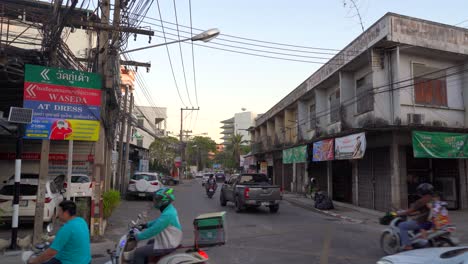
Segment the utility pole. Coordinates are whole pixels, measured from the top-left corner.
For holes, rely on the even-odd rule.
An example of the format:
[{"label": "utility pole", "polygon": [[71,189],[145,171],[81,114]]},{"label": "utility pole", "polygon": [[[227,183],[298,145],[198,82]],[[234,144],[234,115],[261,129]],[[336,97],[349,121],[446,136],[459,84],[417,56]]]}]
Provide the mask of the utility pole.
[{"label": "utility pole", "polygon": [[120,127],[119,144],[119,154],[117,168],[116,186],[114,187],[118,190],[122,189],[120,187],[120,186],[122,182],[122,166],[124,158],[123,153],[123,140],[126,126],[127,108],[127,104],[129,91],[129,87],[130,86],[126,85],[125,90],[124,101],[124,105],[122,110],[121,111],[121,123]]},{"label": "utility pole", "polygon": [[183,180],[182,179],[182,172],[185,171],[185,163],[184,165],[185,159],[185,146],[183,140],[183,111],[197,111],[201,109],[199,107],[195,108],[193,107],[189,108],[187,107],[185,108],[180,108],[181,112],[180,134],[180,146],[181,164],[181,168],[179,171],[179,181]]},{"label": "utility pole", "polygon": [[123,174],[121,181],[122,182],[122,189],[121,192],[125,191],[123,187],[126,186],[126,181],[123,180],[126,179],[127,173],[127,166],[129,159],[129,151],[131,138],[132,128],[132,110],[134,106],[134,100],[133,93],[130,93],[130,106],[128,112],[128,122],[127,127],[126,142],[125,155],[125,159],[123,165],[122,176]]}]

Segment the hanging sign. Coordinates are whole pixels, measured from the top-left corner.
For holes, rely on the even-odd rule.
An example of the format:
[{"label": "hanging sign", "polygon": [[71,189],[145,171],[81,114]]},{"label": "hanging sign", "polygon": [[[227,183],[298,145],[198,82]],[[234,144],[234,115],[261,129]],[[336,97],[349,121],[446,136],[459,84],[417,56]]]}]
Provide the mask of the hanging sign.
[{"label": "hanging sign", "polygon": [[366,147],[366,143],[365,132],[362,133],[354,134],[339,138],[335,138],[335,159],[343,160],[348,159],[359,159],[363,157],[365,153]]},{"label": "hanging sign", "polygon": [[327,139],[322,141],[314,142],[313,145],[313,154],[312,161],[322,161],[333,160],[334,158],[334,139]]},{"label": "hanging sign", "polygon": [[419,158],[468,158],[468,134],[455,133],[435,132],[414,131],[412,134],[412,138],[414,157]]}]

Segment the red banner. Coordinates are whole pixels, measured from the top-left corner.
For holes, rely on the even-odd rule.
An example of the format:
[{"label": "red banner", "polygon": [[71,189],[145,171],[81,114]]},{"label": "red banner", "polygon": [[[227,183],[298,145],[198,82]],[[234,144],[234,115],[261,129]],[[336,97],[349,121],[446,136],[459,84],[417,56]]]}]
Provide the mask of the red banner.
[{"label": "red banner", "polygon": [[[82,161],[87,160],[85,161],[93,162],[94,160],[94,155],[90,154],[89,155],[83,154],[73,154],[73,159],[78,161]],[[49,156],[49,161],[66,161],[67,159],[67,154],[61,153],[50,153]],[[41,155],[39,154],[41,153],[23,153],[22,156],[22,160],[40,160]],[[0,160],[15,160],[17,154],[13,153],[0,153]]]},{"label": "red banner", "polygon": [[101,106],[101,91],[92,89],[80,88],[48,84],[38,83],[24,82],[24,100],[38,101],[59,103],[66,104],[73,104],[93,106]]}]

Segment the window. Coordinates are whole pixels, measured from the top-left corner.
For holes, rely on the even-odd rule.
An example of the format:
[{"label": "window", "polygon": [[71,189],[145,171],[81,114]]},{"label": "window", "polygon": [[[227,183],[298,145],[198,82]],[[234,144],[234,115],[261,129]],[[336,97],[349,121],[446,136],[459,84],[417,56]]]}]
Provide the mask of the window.
[{"label": "window", "polygon": [[419,104],[437,106],[447,106],[447,96],[446,79],[445,77],[446,73],[437,68],[427,66],[423,64],[417,63],[412,64],[413,69],[414,97],[415,103]]},{"label": "window", "polygon": [[330,123],[334,123],[339,121],[340,107],[340,92],[338,89],[337,91],[333,93],[329,96],[330,114]]},{"label": "window", "polygon": [[309,127],[310,129],[314,129],[318,123],[316,119],[316,111],[315,104],[313,104],[309,106]]},{"label": "window", "polygon": [[137,121],[137,126],[140,127],[144,127],[144,119],[143,118],[139,118]]},{"label": "window", "polygon": [[268,179],[266,175],[262,174],[245,174],[247,175],[242,175],[240,179],[240,183],[245,184],[249,184],[264,183],[268,183]]},{"label": "window", "polygon": [[361,114],[366,112],[371,111],[374,109],[374,97],[372,89],[373,88],[372,83],[372,74],[370,73],[365,76],[361,78],[356,81],[356,90],[357,102],[356,100],[357,108],[357,114]]},{"label": "window", "polygon": [[52,194],[54,194],[58,193],[57,187],[55,183],[54,182],[50,182],[50,190]]},{"label": "window", "polygon": [[137,146],[139,147],[143,147],[143,139],[137,139]]}]

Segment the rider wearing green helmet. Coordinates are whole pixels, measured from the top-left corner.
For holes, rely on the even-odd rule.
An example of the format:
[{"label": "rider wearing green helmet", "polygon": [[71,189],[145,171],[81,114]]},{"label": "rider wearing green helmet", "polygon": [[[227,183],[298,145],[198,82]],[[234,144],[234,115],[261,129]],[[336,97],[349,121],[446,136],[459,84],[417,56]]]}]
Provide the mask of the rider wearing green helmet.
[{"label": "rider wearing green helmet", "polygon": [[153,206],[161,211],[161,215],[159,217],[152,221],[142,225],[145,230],[135,235],[135,239],[138,241],[153,238],[154,240],[154,244],[149,243],[148,245],[136,249],[134,257],[134,263],[145,263],[145,258],[152,256],[158,256],[165,255],[173,251],[181,244],[182,238],[182,231],[176,208],[171,204],[175,200],[174,191],[172,188],[162,188],[155,192],[153,199]]}]

